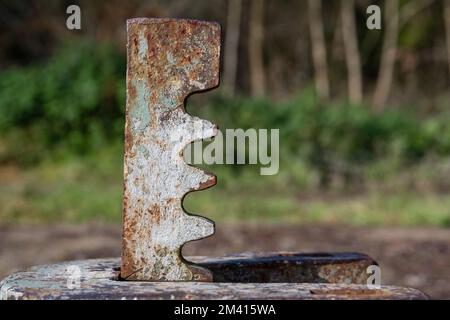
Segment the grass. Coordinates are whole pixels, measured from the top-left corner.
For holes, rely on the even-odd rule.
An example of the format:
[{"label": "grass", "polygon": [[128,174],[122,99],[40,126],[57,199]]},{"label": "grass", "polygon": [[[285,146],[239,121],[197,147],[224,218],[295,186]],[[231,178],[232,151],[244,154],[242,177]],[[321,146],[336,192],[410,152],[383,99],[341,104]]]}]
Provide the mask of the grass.
[{"label": "grass", "polygon": [[200,194],[187,199],[185,206],[190,212],[208,213],[211,218],[218,221],[229,221],[236,222],[244,220],[251,221],[278,223],[318,223],[341,224],[370,225],[391,225],[414,226],[423,225],[444,226],[450,226],[450,196],[442,195],[423,195],[416,193],[376,194],[361,195],[354,197],[343,196],[331,200],[323,199],[319,196],[312,199],[300,200],[293,194],[281,194],[274,192],[271,197],[264,195],[229,191],[224,193],[215,190],[205,194]]},{"label": "grass", "polygon": [[[296,162],[288,166],[282,166],[280,173],[275,176],[259,176],[256,168],[247,166],[235,168],[217,166],[209,169],[217,174],[219,183],[216,187],[204,191],[191,193],[185,197],[184,206],[188,212],[204,215],[218,222],[237,222],[241,221],[279,223],[329,223],[367,225],[400,225],[405,226],[426,225],[450,227],[450,194],[428,190],[419,190],[403,188],[397,183],[393,191],[387,187],[369,188],[365,192],[349,193],[338,189],[323,193],[311,187],[315,178],[301,163]],[[121,219],[122,173],[122,149],[118,146],[112,146],[100,150],[96,154],[80,158],[70,157],[63,159],[47,161],[36,167],[22,169],[12,166],[0,166],[0,223],[25,223],[80,222],[96,220],[119,223]],[[426,180],[426,169],[417,170],[421,178]],[[385,181],[399,181],[403,178],[399,173],[397,179],[391,177]],[[431,169],[429,176],[436,175]]]}]

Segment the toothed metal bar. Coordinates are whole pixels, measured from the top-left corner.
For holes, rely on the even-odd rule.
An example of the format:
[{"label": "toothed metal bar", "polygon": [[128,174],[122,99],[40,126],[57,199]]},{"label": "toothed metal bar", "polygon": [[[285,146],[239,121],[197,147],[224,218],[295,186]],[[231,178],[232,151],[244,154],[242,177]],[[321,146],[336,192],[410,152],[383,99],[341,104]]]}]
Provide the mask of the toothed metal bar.
[{"label": "toothed metal bar", "polygon": [[182,199],[188,192],[204,189],[216,184],[216,177],[197,168],[187,165],[182,158],[183,149],[191,142],[216,136],[217,127],[207,121],[191,116],[185,112],[184,101],[189,94],[219,86],[220,26],[216,23],[188,20],[139,18],[127,21],[127,89],[124,168],[123,227],[123,245],[121,265],[121,277],[126,280],[169,281],[209,281],[213,278],[209,271],[184,260],[181,255],[181,247],[187,242],[209,236],[214,233],[214,223],[208,219],[186,213],[182,206]]}]

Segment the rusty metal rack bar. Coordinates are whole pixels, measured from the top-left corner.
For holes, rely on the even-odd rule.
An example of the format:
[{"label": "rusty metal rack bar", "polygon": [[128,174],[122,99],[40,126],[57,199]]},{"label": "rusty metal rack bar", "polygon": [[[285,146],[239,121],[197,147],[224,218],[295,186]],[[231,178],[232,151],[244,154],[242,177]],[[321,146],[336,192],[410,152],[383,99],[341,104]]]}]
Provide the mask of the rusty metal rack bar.
[{"label": "rusty metal rack bar", "polygon": [[[191,116],[185,112],[184,103],[188,95],[216,87],[219,83],[220,45],[220,26],[216,23],[187,20],[138,18],[129,20],[127,25],[128,39],[127,96],[125,138],[122,258],[75,261],[35,267],[11,275],[0,282],[0,299],[427,299],[426,295],[417,290],[390,286],[367,287],[367,268],[378,264],[367,255],[355,253],[269,253],[263,254],[249,253],[218,258],[202,257],[182,257],[181,248],[187,242],[204,238],[214,233],[214,223],[208,219],[183,211],[182,200],[187,193],[213,186],[217,177],[200,169],[188,165],[183,159],[183,149],[191,142],[214,136],[217,132],[216,126],[207,121]],[[68,286],[73,265],[77,268],[77,286]]]}]

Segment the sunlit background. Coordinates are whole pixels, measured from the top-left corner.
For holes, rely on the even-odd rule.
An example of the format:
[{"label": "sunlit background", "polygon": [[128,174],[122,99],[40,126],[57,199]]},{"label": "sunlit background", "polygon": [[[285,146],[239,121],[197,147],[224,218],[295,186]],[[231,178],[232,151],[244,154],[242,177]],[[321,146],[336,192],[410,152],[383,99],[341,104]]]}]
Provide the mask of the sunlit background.
[{"label": "sunlit background", "polygon": [[[295,250],[364,251],[386,266],[385,279],[391,283],[419,287],[436,297],[450,297],[450,156],[450,0],[328,1],[248,0],[208,1],[189,0],[155,1],[36,1],[1,1],[0,7],[0,277],[22,266],[79,257],[93,257],[118,254],[120,245],[126,53],[126,19],[134,17],[176,17],[218,21],[223,28],[221,87],[211,92],[190,96],[186,107],[190,113],[218,124],[220,128],[263,128],[280,130],[280,172],[273,176],[260,176],[258,165],[225,165],[203,166],[218,175],[218,185],[209,190],[188,195],[183,203],[187,211],[204,215],[217,221],[217,238],[196,243],[189,252],[216,255],[233,251],[260,250]],[[81,7],[81,30],[68,30],[66,8],[73,3]],[[369,30],[366,25],[368,5],[381,7],[381,30]]]}]

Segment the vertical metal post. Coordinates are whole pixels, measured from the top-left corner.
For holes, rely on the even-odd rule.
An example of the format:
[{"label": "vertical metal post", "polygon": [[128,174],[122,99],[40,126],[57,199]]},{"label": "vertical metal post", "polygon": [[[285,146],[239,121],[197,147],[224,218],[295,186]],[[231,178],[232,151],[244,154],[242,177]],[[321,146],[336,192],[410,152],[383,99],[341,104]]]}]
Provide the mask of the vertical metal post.
[{"label": "vertical metal post", "polygon": [[191,142],[215,136],[217,132],[216,126],[207,121],[191,116],[185,112],[184,101],[189,94],[213,88],[219,85],[220,26],[216,23],[188,20],[138,18],[127,21],[127,93],[125,138],[122,257],[121,264],[121,277],[126,280],[169,281],[210,281],[212,276],[209,271],[184,260],[181,254],[181,247],[187,242],[209,236],[214,233],[214,222],[202,217],[188,214],[183,210],[182,199],[189,192],[203,189],[215,185],[216,177],[200,169],[187,165],[182,158],[183,149]]}]

